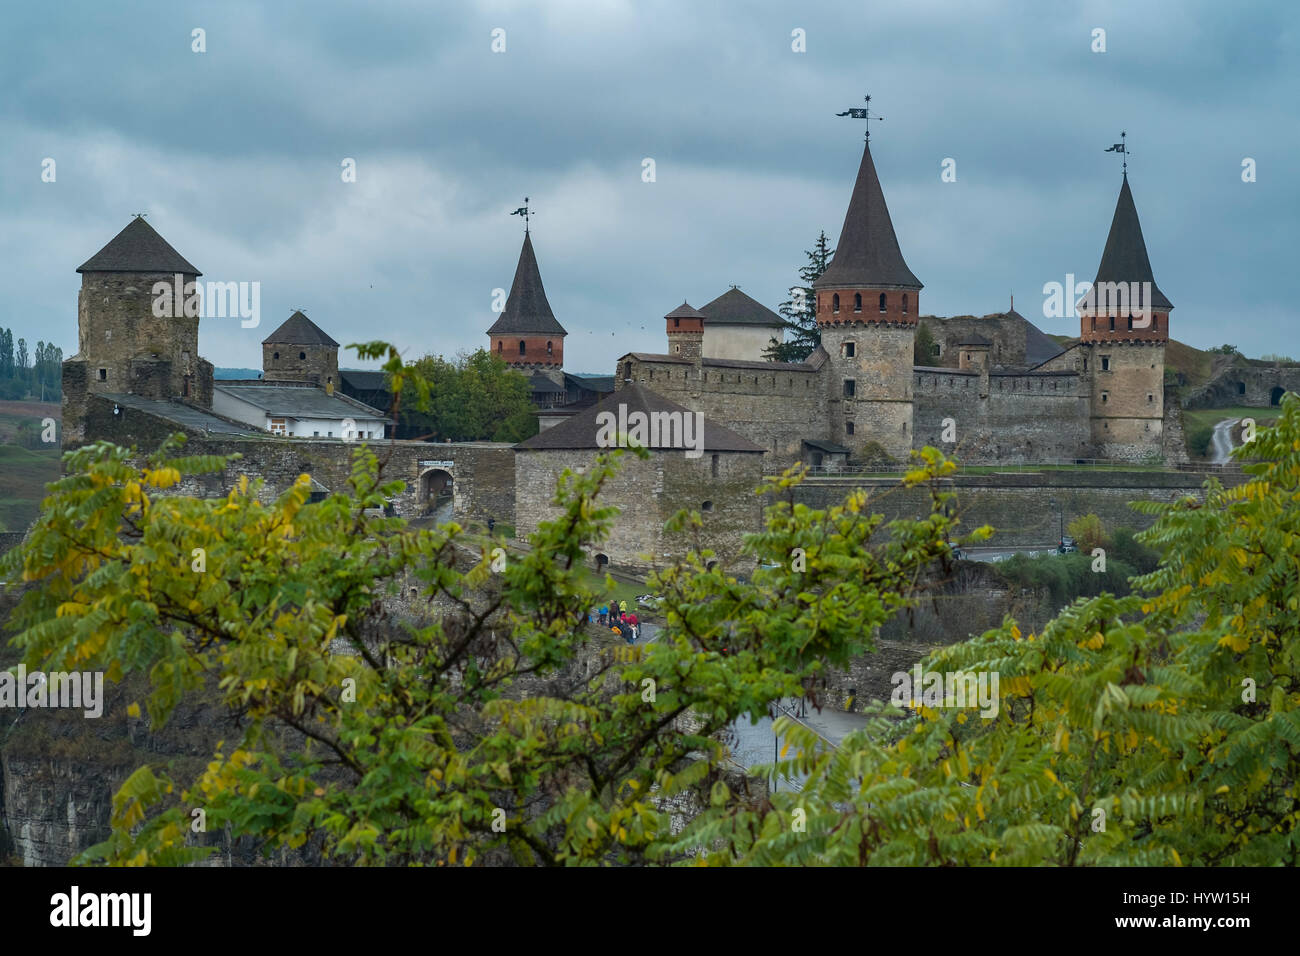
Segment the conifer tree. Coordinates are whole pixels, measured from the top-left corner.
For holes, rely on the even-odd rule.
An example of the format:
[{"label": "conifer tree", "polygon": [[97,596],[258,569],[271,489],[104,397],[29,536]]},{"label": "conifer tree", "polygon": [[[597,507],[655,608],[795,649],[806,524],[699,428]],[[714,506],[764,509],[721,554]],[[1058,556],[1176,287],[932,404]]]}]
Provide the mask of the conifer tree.
[{"label": "conifer tree", "polygon": [[799,271],[801,285],[790,287],[791,299],[781,304],[778,310],[785,320],[786,342],[778,343],[773,339],[764,353],[769,360],[795,362],[805,360],[820,344],[820,333],[816,324],[815,301],[812,283],[824,273],[834,254],[834,250],[829,248],[826,234],[822,230],[813,249],[805,252],[808,262]]}]

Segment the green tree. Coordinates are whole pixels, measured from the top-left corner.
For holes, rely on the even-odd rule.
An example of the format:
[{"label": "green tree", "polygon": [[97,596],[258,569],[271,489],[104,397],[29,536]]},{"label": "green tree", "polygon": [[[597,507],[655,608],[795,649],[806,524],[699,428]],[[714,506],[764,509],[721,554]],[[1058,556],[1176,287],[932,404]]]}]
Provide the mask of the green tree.
[{"label": "green tree", "polygon": [[1082,553],[1089,554],[1096,548],[1109,548],[1109,541],[1099,517],[1092,513],[1078,517],[1067,524],[1068,535],[1073,538]]},{"label": "green tree", "polygon": [[914,365],[927,366],[934,362],[933,348],[935,343],[928,325],[924,323],[918,323],[914,338]]},{"label": "green tree", "polygon": [[813,249],[805,252],[808,262],[798,270],[801,284],[790,288],[791,299],[781,304],[778,310],[785,320],[785,341],[779,344],[773,338],[763,354],[772,361],[800,362],[810,356],[820,343],[820,331],[816,323],[816,301],[812,283],[823,274],[833,258],[834,250],[829,248],[826,235],[822,230]]},{"label": "green tree", "polygon": [[11,330],[0,328],[0,379],[10,379],[14,373],[14,363],[13,336]]},{"label": "green tree", "polygon": [[398,412],[398,437],[459,441],[488,440],[516,442],[536,434],[537,428],[527,377],[484,349],[471,353],[461,353],[453,363],[440,356],[428,355],[414,363],[412,368],[428,386],[428,399],[404,400]]},{"label": "green tree", "polygon": [[986,719],[914,692],[915,713],[899,723],[882,715],[828,753],[810,732],[782,717],[777,723],[795,754],[784,766],[810,775],[799,794],[776,793],[769,808],[712,807],[668,852],[704,842],[704,862],[936,865],[1297,865],[1300,850],[1300,508],[1300,399],[1289,395],[1277,427],[1259,433],[1258,461],[1244,465],[1252,480],[1230,490],[1209,479],[1205,499],[1134,505],[1158,520],[1138,537],[1163,555],[1159,569],[1132,582],[1138,593],[1120,599],[1107,594],[1076,602],[1037,634],[1023,634],[1014,622],[929,656],[926,671],[1000,674],[997,713]]}]

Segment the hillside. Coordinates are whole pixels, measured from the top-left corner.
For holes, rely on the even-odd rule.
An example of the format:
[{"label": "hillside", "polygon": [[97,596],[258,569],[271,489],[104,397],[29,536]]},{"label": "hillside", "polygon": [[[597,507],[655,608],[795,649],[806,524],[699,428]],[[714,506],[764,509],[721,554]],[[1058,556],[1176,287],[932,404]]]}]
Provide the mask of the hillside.
[{"label": "hillside", "polygon": [[59,405],[52,403],[4,401],[0,403],[0,531],[24,531],[37,517],[46,484],[58,478],[61,449],[58,444],[39,445],[35,448],[23,447],[20,429],[31,435],[39,436],[40,422],[47,417],[59,420],[61,416]]}]

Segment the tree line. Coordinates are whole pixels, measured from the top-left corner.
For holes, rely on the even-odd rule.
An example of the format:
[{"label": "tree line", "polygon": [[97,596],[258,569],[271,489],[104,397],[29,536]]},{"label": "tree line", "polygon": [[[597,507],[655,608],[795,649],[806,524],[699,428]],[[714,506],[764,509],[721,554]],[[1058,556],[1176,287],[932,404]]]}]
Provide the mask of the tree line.
[{"label": "tree line", "polygon": [[11,329],[0,328],[0,399],[17,400],[32,398],[45,401],[58,400],[61,396],[61,369],[63,354],[59,347],[39,340],[30,354],[27,341],[21,337],[15,340]]}]

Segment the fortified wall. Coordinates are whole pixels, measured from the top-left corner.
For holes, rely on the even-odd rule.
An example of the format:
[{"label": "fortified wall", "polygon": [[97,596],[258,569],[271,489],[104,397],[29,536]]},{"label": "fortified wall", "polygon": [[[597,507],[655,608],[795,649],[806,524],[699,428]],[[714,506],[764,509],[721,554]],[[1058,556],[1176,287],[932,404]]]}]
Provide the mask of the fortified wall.
[{"label": "fortified wall", "polygon": [[[1127,506],[1130,501],[1148,500],[1169,502],[1189,495],[1203,501],[1205,476],[1192,473],[1079,469],[1070,471],[984,475],[958,475],[941,482],[943,490],[957,493],[956,506],[964,533],[986,524],[996,529],[993,537],[980,546],[1028,548],[1054,546],[1059,538],[1062,516],[1065,524],[1089,513],[1098,515],[1107,531],[1121,526],[1144,530],[1156,520]],[[885,515],[886,520],[922,518],[932,510],[929,488],[900,489],[897,478],[817,477],[807,479],[795,490],[795,501],[820,510],[840,503],[851,490],[862,487],[869,494],[868,510]],[[1225,474],[1219,478],[1226,487],[1246,481],[1249,476]]]},{"label": "fortified wall", "polygon": [[[178,488],[178,493],[210,498],[227,495],[242,474],[265,478],[261,499],[273,500],[306,472],[327,492],[344,491],[351,473],[351,451],[359,443],[333,439],[280,438],[232,422],[225,433],[215,435],[211,428],[225,421],[209,412],[180,404],[133,399],[130,405],[112,397],[90,396],[87,407],[86,428],[94,437],[149,453],[169,435],[182,431],[189,439],[182,454],[240,454],[244,457],[220,473],[188,477]],[[451,479],[454,516],[458,519],[494,520],[514,524],[514,453],[511,444],[482,442],[436,444],[412,441],[380,441],[370,445],[384,466],[384,479],[406,481],[406,488],[392,502],[399,515],[412,517]]]},{"label": "fortified wall", "polygon": [[[1078,458],[1089,443],[1089,398],[1086,386],[1074,372],[1000,373],[981,374],[978,370],[917,368],[913,370],[914,433],[916,446],[932,445],[967,462],[1027,462]],[[944,440],[944,419],[953,419],[956,443]]]},{"label": "fortified wall", "polygon": [[700,364],[667,356],[641,357],[643,353],[632,353],[620,364],[615,377],[616,391],[635,381],[670,400],[697,411],[767,449],[778,466],[785,467],[799,458],[804,438],[819,437],[811,432],[818,423],[824,423],[829,415],[825,379],[818,374],[825,363],[824,353],[804,363],[776,363],[704,358]]}]

